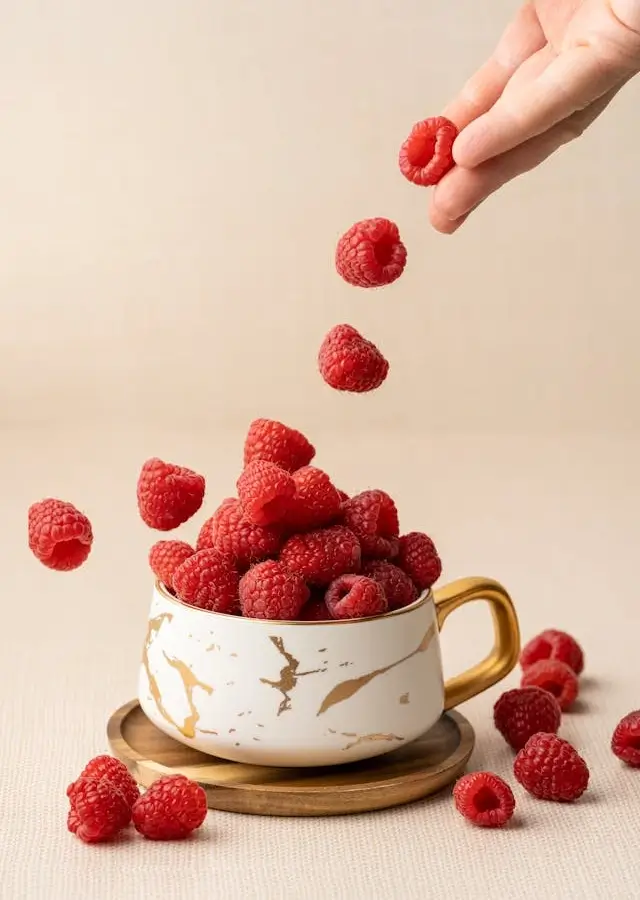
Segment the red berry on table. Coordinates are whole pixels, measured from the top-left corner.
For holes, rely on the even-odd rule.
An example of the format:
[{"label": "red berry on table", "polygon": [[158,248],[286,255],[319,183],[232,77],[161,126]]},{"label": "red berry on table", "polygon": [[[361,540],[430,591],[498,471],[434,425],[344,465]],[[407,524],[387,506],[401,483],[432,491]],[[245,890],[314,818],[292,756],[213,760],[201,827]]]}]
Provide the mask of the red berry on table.
[{"label": "red berry on table", "polygon": [[375,345],[349,325],[337,325],[325,337],[318,353],[318,365],[321,376],[328,385],[336,390],[354,393],[364,393],[377,389],[387,377],[389,366],[387,361]]},{"label": "red berry on table", "polygon": [[381,490],[369,490],[352,497],[342,505],[344,524],[354,532],[360,541],[363,557],[386,559],[398,553],[398,542],[399,526],[397,509],[391,497]]},{"label": "red berry on table", "polygon": [[151,458],[144,463],[138,480],[137,489],[138,508],[143,521],[151,528],[162,531],[173,530],[191,518],[200,508],[204,499],[205,487],[205,478],[190,469],[164,462],[157,458]]},{"label": "red berry on table", "polygon": [[231,559],[214,549],[197,551],[177,568],[173,576],[174,589],[179,599],[189,605],[211,611],[222,613],[236,613],[238,608],[238,596],[239,574]]},{"label": "red berry on table", "polygon": [[264,418],[260,418],[253,421],[250,426],[244,443],[244,462],[245,466],[257,459],[261,459],[273,463],[288,472],[292,472],[304,466],[308,466],[315,455],[315,448],[302,433],[278,421]]},{"label": "red berry on table", "polygon": [[431,588],[441,575],[442,567],[441,561],[433,542],[426,534],[418,532],[411,532],[399,538],[399,549],[397,557],[394,561],[409,576],[420,591]]},{"label": "red berry on table", "polygon": [[383,560],[366,560],[362,567],[362,574],[378,582],[383,588],[390,610],[398,609],[410,605],[418,598],[418,590],[408,575],[395,565]]},{"label": "red berry on table", "polygon": [[493,712],[495,726],[513,749],[520,750],[531,736],[539,732],[557,733],[561,720],[561,709],[555,697],[547,691],[537,687],[527,687],[510,690],[502,694],[495,704]]},{"label": "red berry on table", "polygon": [[169,589],[173,589],[173,576],[176,569],[187,559],[195,553],[194,548],[187,542],[177,541],[158,541],[151,548],[149,554],[149,565],[156,578]]},{"label": "red berry on table", "polygon": [[92,527],[88,518],[70,503],[52,498],[48,498],[31,505],[28,512],[28,540],[30,549],[39,561],[49,568],[58,571],[70,571],[76,569],[85,562],[91,550],[93,539]]},{"label": "red berry on table", "polygon": [[133,824],[137,831],[146,838],[152,840],[177,840],[185,838],[202,825],[207,815],[207,799],[204,790],[195,782],[182,775],[167,775],[156,780],[138,800],[133,809]]},{"label": "red berry on table", "polygon": [[508,784],[498,776],[489,772],[474,772],[461,777],[456,783],[453,790],[453,796],[455,807],[462,816],[475,825],[492,828],[504,826],[511,818],[515,809],[515,799],[512,791]]},{"label": "red berry on table", "polygon": [[240,580],[239,589],[240,607],[243,615],[252,618],[293,621],[297,619],[310,594],[309,590],[301,576],[291,572],[280,562],[275,560],[267,560],[253,566]]},{"label": "red berry on table", "polygon": [[578,799],[587,788],[589,780],[589,771],[586,763],[571,744],[553,734],[539,733],[531,737],[517,755],[514,764],[514,774],[519,783],[531,794],[540,799],[569,802]]},{"label": "red berry on table", "polygon": [[631,712],[621,719],[614,731],[611,742],[611,747],[613,754],[631,767],[640,768],[640,709]]},{"label": "red berry on table", "polygon": [[521,687],[536,686],[552,694],[556,699],[562,711],[568,710],[577,698],[579,690],[579,683],[574,671],[567,665],[557,660],[549,659],[543,659],[525,669],[521,681]]},{"label": "red berry on table", "polygon": [[124,796],[108,778],[81,777],[67,788],[67,793],[71,806],[67,821],[67,828],[85,843],[95,843],[107,841],[113,837],[130,823],[132,814],[130,806]]},{"label": "red berry on table", "polygon": [[293,535],[286,541],[280,553],[280,561],[291,571],[300,574],[309,585],[327,585],[340,575],[359,571],[361,564],[361,550],[357,537],[348,529],[342,526],[333,526],[329,528]]},{"label": "red berry on table", "polygon": [[397,225],[385,218],[372,218],[355,223],[340,239],[336,249],[335,262],[338,273],[349,284],[365,288],[379,287],[390,284],[400,277],[405,267],[407,255],[406,249],[400,238]]},{"label": "red berry on table", "polygon": [[402,145],[399,155],[399,164],[402,174],[412,183],[421,186],[433,186],[454,166],[452,151],[454,142],[458,134],[458,129],[451,121],[441,116],[428,118],[414,125],[409,136]]},{"label": "red berry on table", "polygon": [[342,503],[339,493],[332,483],[328,475],[320,469],[310,466],[305,466],[294,472],[292,476],[295,484],[295,494],[285,518],[285,526],[291,531],[302,531],[320,528],[335,521],[341,513]]},{"label": "red berry on table", "polygon": [[236,499],[226,499],[203,526],[198,541],[198,547],[212,548],[232,558],[240,570],[244,570],[254,563],[277,554],[283,542],[282,532],[279,526],[263,526],[254,524],[245,518],[240,501]]},{"label": "red berry on table", "polygon": [[547,629],[529,641],[522,650],[520,657],[520,663],[523,669],[543,659],[549,659],[558,660],[570,666],[578,676],[582,673],[584,666],[584,655],[581,647],[573,637],[565,632],[553,629]]},{"label": "red berry on table", "polygon": [[382,587],[378,582],[364,576],[355,574],[347,574],[339,577],[332,582],[327,589],[325,596],[325,603],[333,619],[350,619],[363,618],[382,614],[388,611],[388,604]]},{"label": "red berry on table", "polygon": [[276,524],[284,520],[291,505],[295,492],[295,482],[290,474],[273,463],[258,459],[249,463],[240,476],[237,482],[238,495],[245,518],[255,524],[263,526]]},{"label": "red berry on table", "polygon": [[[90,760],[80,774],[80,778],[93,778],[100,779],[105,778],[119,790],[130,808],[131,808],[139,797],[140,793],[137,783],[123,762],[109,755],[100,755]],[[73,786],[70,786],[69,791],[73,791]]]}]

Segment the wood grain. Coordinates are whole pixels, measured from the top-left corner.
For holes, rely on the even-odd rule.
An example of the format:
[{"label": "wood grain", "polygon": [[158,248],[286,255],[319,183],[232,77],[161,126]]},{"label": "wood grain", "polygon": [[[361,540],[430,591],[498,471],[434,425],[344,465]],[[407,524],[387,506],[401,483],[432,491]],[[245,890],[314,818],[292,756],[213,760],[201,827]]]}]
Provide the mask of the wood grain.
[{"label": "wood grain", "polygon": [[286,768],[264,767],[226,761],[187,747],[164,734],[151,723],[135,700],[113,713],[108,723],[107,734],[112,753],[126,764],[138,782],[146,787],[162,775],[181,773],[197,781],[206,790],[209,808],[226,811],[271,816],[319,816],[358,813],[405,804],[435,793],[453,781],[463,770],[473,749],[475,738],[472,726],[460,713],[453,711],[444,714],[436,725],[422,737],[390,753],[360,762],[321,768]]}]

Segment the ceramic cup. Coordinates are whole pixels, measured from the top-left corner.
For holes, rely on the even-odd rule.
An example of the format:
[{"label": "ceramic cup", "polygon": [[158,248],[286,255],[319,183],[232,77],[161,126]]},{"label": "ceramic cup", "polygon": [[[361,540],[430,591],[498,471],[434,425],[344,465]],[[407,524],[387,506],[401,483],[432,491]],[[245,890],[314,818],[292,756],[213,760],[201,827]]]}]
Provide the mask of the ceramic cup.
[{"label": "ceramic cup", "polygon": [[[157,583],[153,595],[139,679],[139,701],[148,718],[165,733],[187,745],[217,757],[250,764],[293,767],[337,765],[383,754],[416,739],[437,722],[442,712],[480,693],[507,675],[515,665],[519,651],[519,629],[512,601],[501,584],[486,578],[467,578],[423,595],[410,606],[369,619],[295,623],[252,619],[209,612],[182,604]],[[444,685],[438,633],[450,613],[467,602],[482,599],[490,605],[496,641],[488,657]]]}]

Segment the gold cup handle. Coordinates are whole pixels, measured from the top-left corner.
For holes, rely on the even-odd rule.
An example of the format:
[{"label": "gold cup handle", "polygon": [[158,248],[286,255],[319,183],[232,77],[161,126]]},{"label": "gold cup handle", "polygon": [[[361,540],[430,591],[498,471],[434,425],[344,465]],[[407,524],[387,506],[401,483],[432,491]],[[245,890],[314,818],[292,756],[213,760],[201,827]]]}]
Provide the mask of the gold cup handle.
[{"label": "gold cup handle", "polygon": [[457,580],[433,592],[439,630],[441,630],[448,616],[455,610],[467,603],[481,599],[489,604],[494,626],[494,646],[486,658],[469,669],[446,682],[445,689],[444,709],[448,710],[479,694],[505,677],[514,667],[518,659],[520,648],[520,635],[517,617],[511,598],[503,586],[492,579],[473,577]]}]

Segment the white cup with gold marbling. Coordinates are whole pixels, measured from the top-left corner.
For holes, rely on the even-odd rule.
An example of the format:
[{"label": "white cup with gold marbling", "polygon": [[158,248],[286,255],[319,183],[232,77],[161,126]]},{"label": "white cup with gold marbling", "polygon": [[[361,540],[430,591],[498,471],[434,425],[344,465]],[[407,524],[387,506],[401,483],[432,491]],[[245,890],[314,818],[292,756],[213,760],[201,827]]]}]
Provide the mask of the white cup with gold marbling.
[{"label": "white cup with gold marbling", "polygon": [[[139,678],[139,701],[146,715],[159,729],[182,743],[221,758],[250,764],[299,767],[343,764],[382,754],[416,739],[437,722],[442,712],[485,690],[508,674],[516,663],[519,651],[519,630],[513,604],[504,587],[488,578],[466,578],[424,595],[408,607],[369,619],[298,623],[260,620],[209,612],[183,604],[158,584],[154,591]],[[451,612],[467,602],[481,599],[489,603],[494,623],[495,644],[488,656],[471,669],[444,684],[438,632]]]}]

